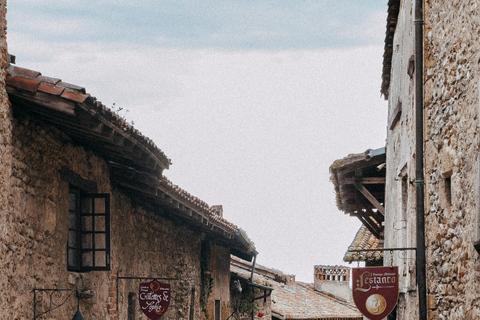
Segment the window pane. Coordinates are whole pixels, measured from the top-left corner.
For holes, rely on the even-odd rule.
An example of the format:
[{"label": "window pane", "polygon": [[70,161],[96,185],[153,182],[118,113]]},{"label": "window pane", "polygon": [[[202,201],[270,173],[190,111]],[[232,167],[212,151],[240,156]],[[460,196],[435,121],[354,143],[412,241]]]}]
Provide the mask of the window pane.
[{"label": "window pane", "polygon": [[82,248],[85,249],[91,249],[92,247],[92,234],[82,234]]},{"label": "window pane", "polygon": [[76,229],[76,213],[74,212],[69,212],[69,225],[70,229]]},{"label": "window pane", "polygon": [[68,252],[68,266],[77,266],[76,261],[76,250],[74,249],[69,249]]},{"label": "window pane", "polygon": [[86,266],[90,267],[93,266],[93,252],[91,251],[87,251],[82,254],[82,266]]},{"label": "window pane", "polygon": [[92,199],[90,198],[82,198],[82,212],[83,214],[88,213],[92,213]]},{"label": "window pane", "polygon": [[92,220],[92,216],[82,216],[82,231],[93,231]]},{"label": "window pane", "polygon": [[95,203],[95,213],[98,214],[104,214],[105,212],[105,198],[96,198],[94,199]]},{"label": "window pane", "polygon": [[68,246],[71,248],[76,248],[76,241],[77,237],[76,236],[76,232],[70,230],[68,236],[69,234],[68,241]]},{"label": "window pane", "polygon": [[96,232],[101,231],[105,231],[105,216],[95,216],[95,230]]},{"label": "window pane", "polygon": [[105,234],[97,234],[99,233],[95,234],[95,249],[105,249],[106,247],[106,238]]},{"label": "window pane", "polygon": [[76,207],[76,194],[74,193],[69,193],[69,211],[75,211]]},{"label": "window pane", "polygon": [[95,251],[95,267],[104,267],[107,265],[106,262],[106,252],[104,251]]}]

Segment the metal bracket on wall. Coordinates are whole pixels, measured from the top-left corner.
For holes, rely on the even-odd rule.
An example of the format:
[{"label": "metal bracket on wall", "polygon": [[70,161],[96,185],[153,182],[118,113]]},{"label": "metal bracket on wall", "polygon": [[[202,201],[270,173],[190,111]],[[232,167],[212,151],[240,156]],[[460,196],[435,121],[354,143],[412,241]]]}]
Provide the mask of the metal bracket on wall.
[{"label": "metal bracket on wall", "polygon": [[[79,298],[77,289],[57,289],[59,288],[51,289],[43,289],[35,288],[31,291],[34,293],[33,314],[34,315],[33,320],[37,319],[38,317],[63,306],[74,293],[78,300]],[[39,310],[37,309],[42,308]]]},{"label": "metal bracket on wall", "polygon": [[[416,251],[417,249],[418,248],[410,247],[407,247],[403,248],[392,248],[376,249],[372,249],[348,250],[347,252],[351,253],[370,252],[383,252],[387,251],[391,253],[391,265],[393,265],[393,252],[395,251],[399,251],[403,252],[408,251]],[[408,260],[408,258],[404,257],[402,259]]]},{"label": "metal bracket on wall", "polygon": [[346,252],[376,252],[393,251],[400,251],[417,250],[417,248],[409,247],[405,248],[392,248],[376,249],[372,249],[354,250],[349,250]]}]

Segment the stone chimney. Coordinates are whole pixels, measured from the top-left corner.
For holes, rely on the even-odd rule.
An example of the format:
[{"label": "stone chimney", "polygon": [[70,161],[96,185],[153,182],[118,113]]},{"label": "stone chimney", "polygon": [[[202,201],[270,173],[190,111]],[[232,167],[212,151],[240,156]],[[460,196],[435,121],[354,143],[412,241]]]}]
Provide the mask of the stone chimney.
[{"label": "stone chimney", "polygon": [[296,280],[295,281],[296,277],[295,279],[296,276],[292,274],[293,275],[286,275],[286,285],[291,285],[295,284]]},{"label": "stone chimney", "polygon": [[314,268],[314,286],[315,290],[319,291],[326,294],[345,301],[350,302],[352,301],[352,297],[351,290],[349,285],[350,277],[350,268],[343,266],[335,266],[315,265]]},{"label": "stone chimney", "polygon": [[210,208],[216,215],[222,218],[223,218],[223,206],[221,205],[212,205]]}]

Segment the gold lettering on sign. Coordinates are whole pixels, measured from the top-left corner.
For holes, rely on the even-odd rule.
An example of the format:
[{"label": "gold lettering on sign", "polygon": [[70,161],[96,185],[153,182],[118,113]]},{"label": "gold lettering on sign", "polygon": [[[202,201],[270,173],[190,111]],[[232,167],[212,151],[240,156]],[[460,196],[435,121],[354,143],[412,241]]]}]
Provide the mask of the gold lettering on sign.
[{"label": "gold lettering on sign", "polygon": [[367,292],[372,289],[387,288],[394,286],[387,286],[390,284],[395,284],[396,280],[396,275],[393,273],[385,273],[379,274],[366,271],[361,274],[356,282],[355,287],[355,291]]}]

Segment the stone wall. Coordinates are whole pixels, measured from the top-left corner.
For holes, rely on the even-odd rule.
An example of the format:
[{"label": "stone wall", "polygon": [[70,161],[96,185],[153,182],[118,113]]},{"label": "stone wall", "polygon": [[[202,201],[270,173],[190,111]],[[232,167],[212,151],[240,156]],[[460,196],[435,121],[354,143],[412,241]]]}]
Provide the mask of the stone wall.
[{"label": "stone wall", "polygon": [[[385,204],[386,215],[384,226],[385,239],[384,248],[416,247],[415,232],[415,198],[414,181],[415,177],[414,144],[415,133],[414,122],[414,80],[412,72],[412,59],[414,52],[414,42],[413,1],[401,1],[401,5],[393,42],[393,49],[391,77],[388,99],[389,110],[388,115],[386,153],[387,158],[385,196],[387,200]],[[400,292],[397,313],[398,319],[418,319],[415,276],[413,251],[394,252],[392,258],[389,252],[384,252],[384,264],[389,265],[393,257],[393,263],[399,267],[399,288]]]},{"label": "stone wall", "polygon": [[[10,232],[7,221],[11,220],[11,212],[13,211],[9,204],[11,165],[12,160],[11,153],[11,114],[5,87],[6,70],[7,60],[6,25],[6,0],[0,0],[0,48],[1,52],[0,75],[0,286],[3,288],[1,292],[7,292],[10,285],[3,269],[6,265],[5,261],[8,254],[7,242]],[[11,295],[4,295],[0,300],[0,310],[4,310],[9,307],[12,297]],[[5,316],[1,316],[0,318],[6,318]]]},{"label": "stone wall", "polygon": [[[75,144],[66,136],[54,128],[35,122],[28,116],[15,112],[12,135],[11,163],[0,162],[5,170],[0,171],[8,180],[0,183],[2,199],[0,263],[2,291],[0,298],[0,319],[31,319],[33,312],[33,288],[73,288],[77,285],[95,291],[95,297],[81,301],[80,308],[87,319],[127,319],[129,297],[135,299],[136,319],[141,318],[137,300],[139,280],[125,279],[120,277],[154,277],[172,285],[172,298],[169,309],[161,319],[189,319],[192,302],[194,307],[193,319],[200,319],[202,315],[200,304],[200,258],[202,235],[135,204],[125,192],[111,185],[108,166],[103,159]],[[59,171],[64,166],[87,180],[96,181],[99,192],[111,194],[111,271],[94,271],[79,274],[67,271],[66,248],[68,229],[68,196],[69,184],[61,179]],[[228,307],[229,294],[224,294],[224,290],[229,288],[229,253],[227,249],[214,246],[217,257],[212,268],[216,284],[212,299],[221,298]],[[73,298],[60,308],[49,313],[47,319],[63,319],[72,317],[76,309],[76,302]],[[10,154],[5,149],[5,144],[0,143],[4,154]],[[225,269],[217,275],[216,267]],[[3,174],[10,171],[12,176]],[[119,295],[117,300],[117,282]]]},{"label": "stone wall", "polygon": [[480,9],[478,2],[473,0],[435,1],[427,1],[425,25],[425,71],[426,75],[425,92],[425,154],[426,200],[427,290],[430,295],[429,314],[431,319],[480,319],[480,296],[477,286],[480,279],[480,260],[472,244],[479,239],[478,227],[479,189],[478,185],[479,167],[478,147],[479,107],[478,91],[479,75],[478,63],[479,59]]},{"label": "stone wall", "polygon": [[[480,295],[476,286],[480,278],[479,256],[473,245],[480,239],[479,225],[480,199],[480,166],[478,129],[479,124],[479,59],[480,11],[479,4],[472,0],[460,0],[450,1],[426,0],[425,5],[425,80],[424,84],[425,192],[428,315],[429,319],[480,319]],[[387,142],[387,162],[386,207],[387,217],[385,225],[385,246],[415,246],[413,175],[414,171],[413,82],[408,66],[413,50],[413,30],[411,1],[403,1],[394,40],[393,62],[389,101],[389,128]],[[407,272],[405,300],[398,301],[400,319],[413,319],[416,300],[414,293],[414,272]],[[398,122],[392,121],[400,106],[401,113]],[[407,292],[412,292],[410,304]],[[385,261],[390,260],[386,253]]]},{"label": "stone wall", "polygon": [[[208,300],[207,308],[207,312],[202,314],[202,319],[206,320],[211,319],[211,320],[216,319],[215,317],[216,311],[220,311],[220,319],[227,319],[231,312],[230,311],[230,249],[216,245],[212,245],[211,251],[212,251],[211,259],[209,263],[211,267],[211,274],[213,281],[212,291]],[[220,303],[219,309],[216,310],[216,303]]]}]

